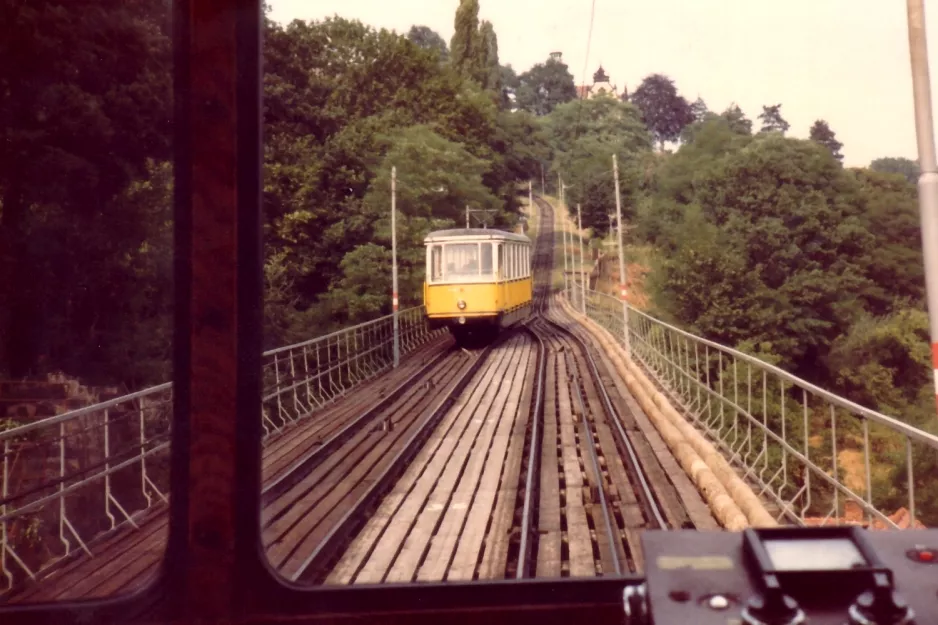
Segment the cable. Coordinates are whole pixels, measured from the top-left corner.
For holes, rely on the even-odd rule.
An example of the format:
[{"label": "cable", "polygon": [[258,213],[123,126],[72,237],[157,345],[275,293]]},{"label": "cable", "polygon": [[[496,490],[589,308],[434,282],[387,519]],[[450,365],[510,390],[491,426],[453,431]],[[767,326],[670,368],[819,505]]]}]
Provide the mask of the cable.
[{"label": "cable", "polygon": [[[592,0],[591,5],[590,17],[586,49],[586,54],[584,59],[583,70],[584,84],[586,79],[593,26],[594,22],[596,0]],[[580,131],[580,121],[585,97],[579,93],[579,87],[575,83],[575,88],[579,102],[577,106],[576,120],[574,126],[574,137],[569,148],[570,150],[578,139]],[[559,188],[557,193],[563,193]]]},{"label": "cable", "polygon": [[[592,0],[589,26],[586,49],[586,54],[584,60],[582,77],[585,85],[588,65],[595,11],[595,0]],[[586,98],[578,93],[578,99],[581,101],[578,107],[576,120],[574,128],[574,143],[578,139],[579,133],[580,118],[582,111],[583,105],[582,103]]]}]

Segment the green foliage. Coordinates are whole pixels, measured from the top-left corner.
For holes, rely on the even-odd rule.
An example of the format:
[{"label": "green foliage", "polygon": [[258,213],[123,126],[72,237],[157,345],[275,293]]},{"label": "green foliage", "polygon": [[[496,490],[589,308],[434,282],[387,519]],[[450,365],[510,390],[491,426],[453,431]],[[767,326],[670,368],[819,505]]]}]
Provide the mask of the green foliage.
[{"label": "green foliage", "polygon": [[920,173],[920,168],[918,162],[905,158],[886,157],[877,159],[871,162],[869,169],[878,172],[903,175],[910,183],[917,184]]},{"label": "green foliage", "polygon": [[455,16],[455,30],[450,45],[452,66],[458,73],[464,77],[477,80],[481,78],[483,45],[479,31],[479,21],[478,17],[479,9],[479,0],[460,0]]},{"label": "green foliage", "polygon": [[702,122],[711,114],[704,100],[699,96],[694,102],[690,104],[690,111],[693,116],[693,121],[698,122]]},{"label": "green foliage", "polygon": [[654,138],[662,148],[665,142],[677,140],[686,126],[695,120],[695,114],[686,100],[679,95],[673,81],[662,74],[654,74],[645,78],[631,97],[631,102],[639,108],[643,120]]},{"label": "green foliage", "polygon": [[[842,336],[832,346],[828,363],[839,387],[845,389],[856,402],[869,406],[877,406],[888,413],[908,415],[913,412],[924,386],[927,395],[932,395],[933,381],[929,371],[931,359],[929,345],[928,318],[923,310],[903,309],[884,317],[863,316]],[[934,397],[929,397],[930,410],[934,410]]]},{"label": "green foliage", "polygon": [[[878,159],[870,169],[844,169],[840,163],[838,142],[824,122],[816,123],[809,141],[784,138],[778,107],[767,107],[762,117],[771,131],[751,136],[751,122],[734,105],[718,117],[705,112],[683,132],[683,146],[673,155],[661,155],[647,166],[635,201],[635,235],[656,246],[659,255],[646,282],[656,316],[780,367],[859,403],[930,431],[936,430],[927,318],[924,312],[924,279],[916,188],[917,164],[903,159]],[[905,440],[881,426],[870,426],[874,504],[891,510],[908,504]],[[913,447],[913,466],[919,514],[927,522],[938,523],[938,491],[930,477],[938,467],[937,456],[920,445]],[[770,389],[768,401],[752,406],[779,433],[782,426],[782,401],[789,440],[800,447],[800,397]],[[837,425],[838,449],[856,449],[864,434],[859,421],[840,417]],[[813,461],[830,464],[831,438],[828,434],[811,453]],[[725,363],[708,362],[703,369],[713,379],[732,379]],[[766,450],[769,467],[780,467],[780,450],[771,443]],[[812,498],[831,505],[831,493],[814,483]],[[831,418],[812,405],[809,419],[824,424]]]},{"label": "green foliage", "polygon": [[764,133],[773,132],[778,132],[784,135],[790,127],[790,124],[782,117],[780,111],[782,104],[767,106],[763,106],[763,112],[759,115],[759,119],[762,120],[762,127],[760,132]]},{"label": "green foliage", "polygon": [[729,124],[732,130],[739,134],[748,135],[752,134],[752,123],[736,104],[731,104],[721,115]]},{"label": "green foliage", "polygon": [[650,137],[642,121],[640,112],[634,105],[609,98],[594,98],[586,100],[579,100],[559,105],[547,119],[546,123],[550,143],[555,152],[571,152],[573,144],[580,138],[590,138],[616,147],[630,153],[650,149]]},{"label": "green foliage", "polygon": [[[517,221],[517,182],[531,178],[550,155],[545,132],[530,114],[508,112],[506,91],[516,83],[498,63],[496,35],[490,24],[477,25],[478,3],[465,1],[456,22],[472,31],[461,45],[458,32],[449,64],[446,43],[430,29],[417,25],[405,36],[336,17],[281,26],[267,20],[264,37],[264,127],[265,347],[297,341],[390,310],[390,166],[398,168],[398,250],[403,304],[419,304],[424,237],[429,229],[455,224],[466,204],[497,209],[497,224],[511,228]],[[0,350],[0,373],[18,375],[60,369],[94,383],[123,383],[135,387],[168,379],[172,299],[172,169],[170,163],[171,78],[169,24],[165,3],[82,0],[64,6],[31,8],[17,3],[3,10],[4,23],[15,24],[16,38],[0,41],[0,49],[25,61],[0,68],[0,149],[6,167],[0,169],[0,335],[12,338]]]},{"label": "green foliage", "polygon": [[641,156],[650,149],[650,137],[635,106],[612,98],[595,98],[567,103],[557,107],[548,118],[547,127],[550,142],[554,149],[554,164],[571,186],[567,189],[565,197],[567,205],[574,208],[578,202],[582,205],[583,225],[602,234],[608,230],[608,214],[615,208],[615,190],[612,172],[612,155],[616,153],[619,163],[620,187],[623,199],[623,218],[631,217],[633,203],[629,200],[638,188],[641,172]]},{"label": "green foliage", "polygon": [[826,146],[839,161],[843,161],[843,155],[839,152],[843,144],[836,140],[836,135],[830,128],[826,121],[817,119],[810,129],[809,138]]},{"label": "green foliage", "polygon": [[576,98],[576,91],[573,76],[569,71],[568,66],[558,59],[550,58],[544,63],[538,63],[529,70],[518,75],[518,85],[516,89],[516,106],[520,109],[538,116],[544,116],[550,114],[555,108]]},{"label": "green foliage", "polygon": [[487,21],[482,21],[479,33],[480,47],[480,60],[479,60],[481,84],[484,89],[501,93],[501,66],[499,65],[497,36],[491,23]]},{"label": "green foliage", "polygon": [[153,208],[127,205],[125,194],[135,179],[147,176],[150,159],[160,161],[170,156],[170,51],[166,5],[140,1],[86,0],[62,4],[5,3],[0,12],[10,35],[0,38],[0,58],[18,60],[0,64],[0,169],[0,330],[6,354],[0,355],[0,369],[13,378],[41,372],[63,355],[68,363],[87,363],[97,371],[101,370],[99,341],[114,338],[115,327],[139,321],[124,318],[112,298],[119,296],[127,255],[141,248],[146,220],[137,220],[132,210]]},{"label": "green foliage", "polygon": [[423,25],[413,25],[407,33],[407,38],[412,42],[422,48],[438,52],[441,61],[445,62],[449,60],[449,50],[445,41],[440,35],[428,27]]},{"label": "green foliage", "polygon": [[[900,179],[867,170],[844,170],[828,148],[818,142],[787,139],[776,133],[753,136],[735,131],[726,115],[696,123],[691,141],[656,166],[647,197],[638,201],[636,234],[659,247],[667,257],[649,279],[658,306],[680,324],[728,345],[761,345],[778,359],[780,365],[817,383],[836,385],[849,395],[873,402],[873,406],[893,406],[855,386],[849,386],[842,371],[848,352],[840,343],[863,318],[893,314],[921,305],[924,294],[915,189]],[[900,383],[911,385],[905,397],[919,393],[919,384],[906,377]]]}]

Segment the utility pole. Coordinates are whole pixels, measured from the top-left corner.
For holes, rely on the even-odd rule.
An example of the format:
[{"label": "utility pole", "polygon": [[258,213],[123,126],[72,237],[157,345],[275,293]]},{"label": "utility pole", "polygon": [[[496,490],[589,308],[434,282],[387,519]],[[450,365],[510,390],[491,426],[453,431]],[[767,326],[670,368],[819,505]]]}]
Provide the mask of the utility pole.
[{"label": "utility pole", "polygon": [[617,223],[617,232],[619,263],[620,289],[620,297],[622,301],[624,346],[627,358],[631,358],[628,309],[627,298],[624,252],[623,241],[623,229],[619,180],[618,171],[617,158],[616,153],[612,155],[614,174]]},{"label": "utility pole", "polygon": [[466,229],[470,229],[470,210],[468,205],[466,205]]},{"label": "utility pole", "polygon": [[924,7],[924,0],[907,0],[909,40],[917,143],[920,168],[918,186],[928,314],[929,318],[931,349],[935,383],[936,403],[938,408],[938,166],[935,149]]},{"label": "utility pole", "polygon": [[568,289],[567,285],[568,275],[567,238],[566,221],[563,217],[565,216],[564,195],[564,188],[559,173],[558,175],[558,183],[560,204],[559,208],[562,217],[563,235],[564,274],[564,280],[563,284],[564,292],[564,297],[568,297]]},{"label": "utility pole", "polygon": [[586,281],[585,262],[583,244],[582,228],[581,209],[579,202],[577,206],[579,246],[581,264],[582,296],[582,311],[585,316],[587,314],[586,303]]},{"label": "utility pole", "polygon": [[392,301],[393,323],[393,365],[396,369],[399,365],[400,353],[399,328],[399,323],[398,274],[396,247],[396,167],[392,166],[391,175],[391,220],[392,242]]}]

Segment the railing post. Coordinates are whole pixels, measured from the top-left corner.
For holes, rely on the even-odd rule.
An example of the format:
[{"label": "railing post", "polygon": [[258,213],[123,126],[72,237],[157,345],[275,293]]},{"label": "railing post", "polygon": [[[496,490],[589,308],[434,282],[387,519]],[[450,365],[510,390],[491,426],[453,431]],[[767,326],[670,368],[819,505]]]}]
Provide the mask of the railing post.
[{"label": "railing post", "polygon": [[400,346],[398,308],[399,303],[398,294],[398,279],[396,233],[396,167],[392,166],[391,173],[391,219],[392,241],[392,301],[393,323],[393,367],[398,368],[400,357]]},{"label": "railing post", "polygon": [[580,265],[581,280],[581,306],[583,314],[587,315],[586,300],[586,282],[585,261],[583,245],[583,240],[581,212],[581,207],[580,203],[577,203],[578,231],[579,247],[581,266]]}]

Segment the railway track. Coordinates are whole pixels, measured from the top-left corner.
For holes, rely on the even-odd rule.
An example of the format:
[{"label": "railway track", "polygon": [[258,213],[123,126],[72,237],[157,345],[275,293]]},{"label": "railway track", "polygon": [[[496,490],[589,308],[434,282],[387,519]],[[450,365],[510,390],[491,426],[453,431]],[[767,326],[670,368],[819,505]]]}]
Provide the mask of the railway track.
[{"label": "railway track", "polygon": [[[493,343],[476,351],[455,348],[448,338],[431,343],[391,373],[366,384],[297,426],[271,439],[265,447],[261,520],[263,545],[274,568],[290,581],[305,584],[348,584],[613,575],[642,570],[638,535],[646,528],[689,527],[717,528],[699,495],[661,445],[654,447],[625,388],[611,374],[605,355],[592,349],[584,332],[550,304],[550,277],[553,264],[553,218],[550,206],[540,201],[541,225],[533,262],[535,273],[535,316],[528,323],[505,332]],[[141,586],[157,568],[166,536],[165,514],[148,523],[147,531],[111,539],[115,545],[93,561],[71,565],[29,594],[28,600],[97,597]],[[132,581],[119,579],[132,571]]]},{"label": "railway track", "polygon": [[[489,579],[609,575],[642,570],[639,536],[642,529],[697,526],[683,508],[673,483],[655,459],[656,454],[629,414],[619,414],[625,403],[615,388],[605,360],[592,354],[588,344],[564,317],[549,308],[552,259],[552,216],[549,205],[542,205],[541,239],[534,257],[536,317],[523,327],[507,332],[479,358],[480,368],[446,413],[395,483],[385,482],[369,501],[352,511],[345,526],[298,579],[329,584],[401,583]],[[705,527],[715,527],[711,517],[697,519]]]},{"label": "railway track", "polygon": [[[538,498],[536,549],[522,553],[518,577],[531,573],[538,577],[582,576],[619,574],[642,569],[638,532],[646,528],[665,529],[669,527],[641,463],[636,459],[630,435],[623,429],[622,420],[606,389],[607,381],[585,343],[565,326],[564,321],[549,311],[551,269],[553,265],[553,216],[549,205],[541,201],[540,243],[534,260],[539,271],[535,294],[537,316],[528,327],[544,347],[542,435],[531,457],[530,467],[535,467],[534,454],[539,454],[539,471],[532,471],[526,489]],[[524,521],[534,517],[533,504],[529,504],[518,531],[532,536],[533,528]]]}]

